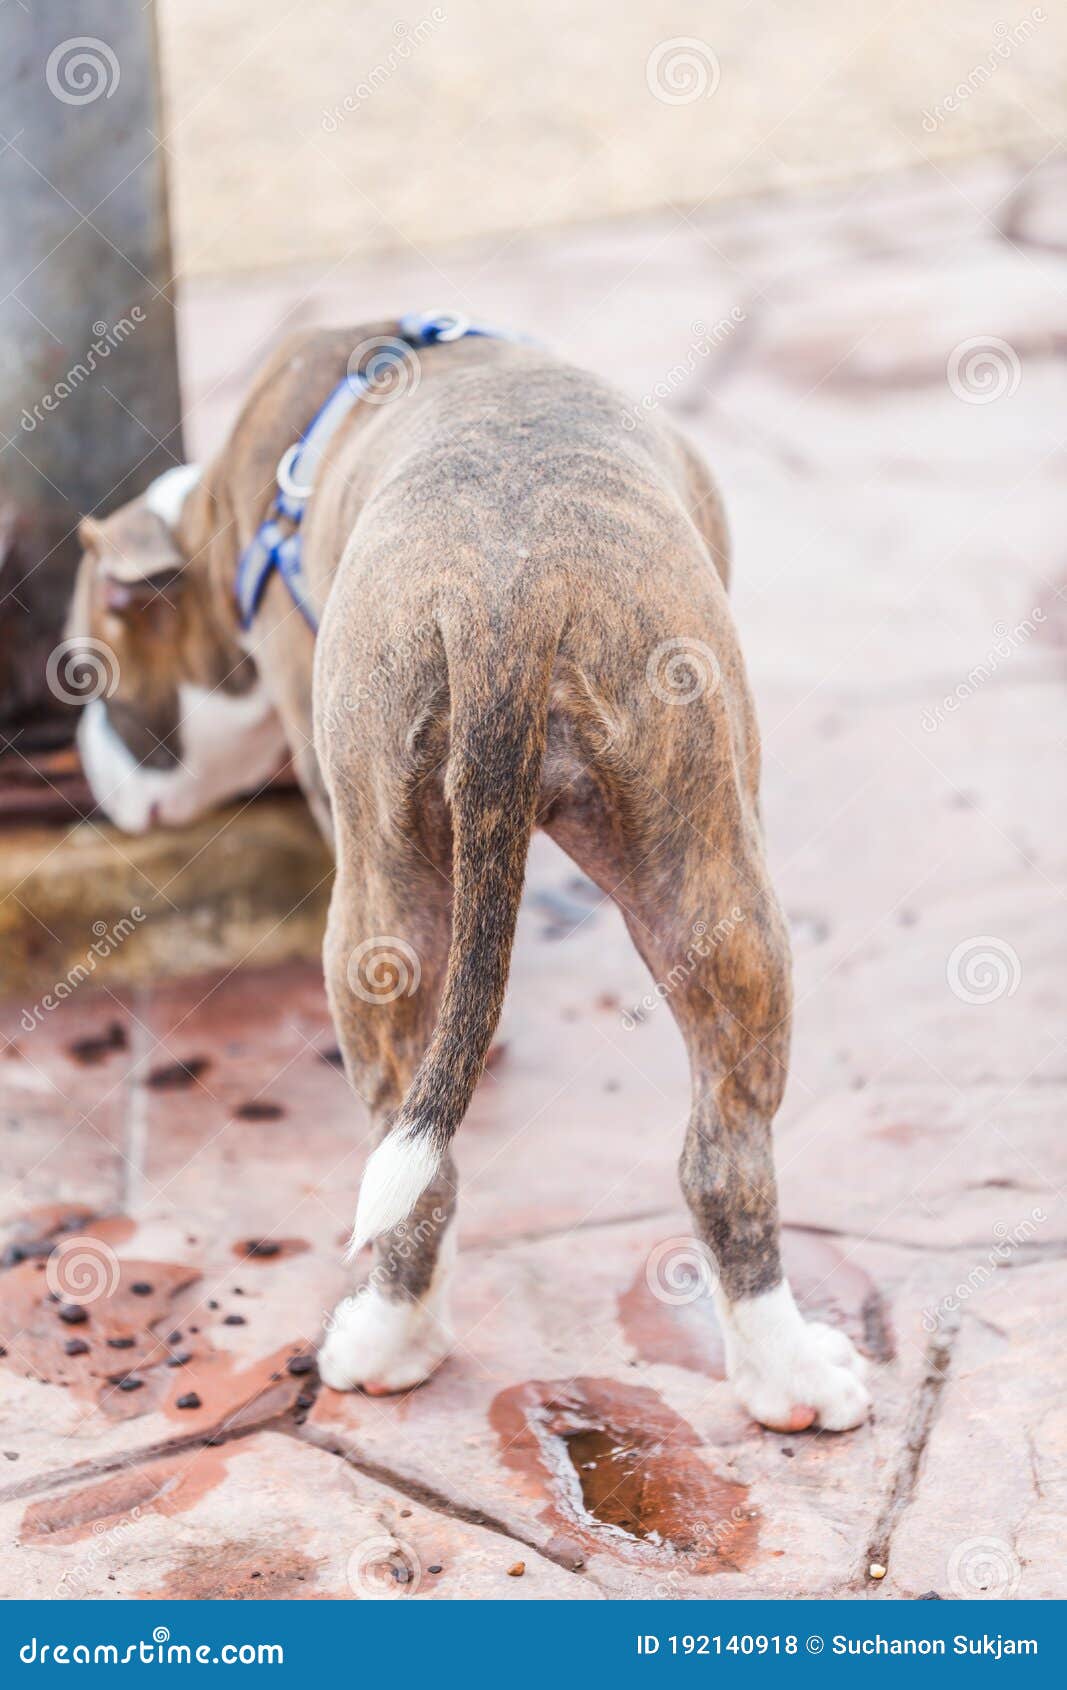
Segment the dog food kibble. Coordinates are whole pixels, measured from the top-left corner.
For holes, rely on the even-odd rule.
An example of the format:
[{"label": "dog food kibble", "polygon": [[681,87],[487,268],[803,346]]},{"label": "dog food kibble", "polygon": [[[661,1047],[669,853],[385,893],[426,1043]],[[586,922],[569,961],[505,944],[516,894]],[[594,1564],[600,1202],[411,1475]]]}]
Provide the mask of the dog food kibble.
[{"label": "dog food kibble", "polygon": [[184,1394],[176,1399],[176,1407],[181,1410],[193,1410],[198,1409],[203,1405],[200,1396],[195,1392],[189,1392]]},{"label": "dog food kibble", "polygon": [[68,1325],[79,1325],[88,1322],[88,1312],[83,1306],[72,1304],[61,1304],[57,1311],[59,1320]]},{"label": "dog food kibble", "polygon": [[236,1313],[230,1313],[225,1316],[223,1324],[229,1326],[240,1326],[246,1324],[246,1317]]},{"label": "dog food kibble", "polygon": [[152,1284],[146,1281],[136,1281],[131,1284],[130,1289],[132,1294],[140,1296],[147,1296],[152,1294],[153,1288]]},{"label": "dog food kibble", "polygon": [[64,1353],[68,1356],[76,1356],[88,1353],[90,1346],[83,1338],[72,1338],[65,1343],[64,1348]]},{"label": "dog food kibble", "polygon": [[508,1568],[508,1576],[513,1577],[520,1577],[524,1575],[525,1571],[525,1563],[522,1561],[518,1561]]},{"label": "dog food kibble", "polygon": [[299,1376],[312,1372],[315,1366],[315,1357],[309,1354],[299,1354],[289,1358],[286,1364],[286,1370],[290,1375]]}]

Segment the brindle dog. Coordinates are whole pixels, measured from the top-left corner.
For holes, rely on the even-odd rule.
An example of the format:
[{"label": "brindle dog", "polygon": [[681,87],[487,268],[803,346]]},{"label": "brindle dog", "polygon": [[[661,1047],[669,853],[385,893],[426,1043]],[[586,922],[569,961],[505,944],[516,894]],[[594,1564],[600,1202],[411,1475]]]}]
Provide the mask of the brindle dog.
[{"label": "brindle dog", "polygon": [[[316,639],[275,575],[247,634],[240,629],[234,595],[237,558],[265,516],[279,459],[343,376],[354,347],[397,332],[395,322],[304,334],[284,347],[259,379],[225,447],[206,471],[175,470],[106,521],[87,521],[70,632],[106,642],[118,656],[118,688],[86,709],[80,735],[88,775],[105,809],[125,829],[183,821],[267,775],[287,751],[337,860],[325,948],[326,985],[348,1076],[371,1109],[379,1142],[364,1174],[352,1247],[376,1241],[370,1288],[340,1304],[320,1356],[322,1377],[337,1389],[402,1390],[423,1381],[448,1351],[447,1293],[457,1176],[449,1145],[468,1107],[500,1014],[531,832],[540,825],[618,906],[655,980],[672,980],[667,1000],[686,1040],[692,1075],[692,1109],[680,1174],[695,1229],[718,1269],[716,1296],[731,1382],[751,1415],[773,1429],[855,1427],[869,1411],[860,1358],[841,1332],[802,1320],[782,1273],[771,1132],[787,1073],[791,974],[786,931],[764,859],[758,800],[760,738],[726,593],[728,540],[720,498],[703,465],[671,430],[633,413],[612,387],[529,346],[470,338],[420,351],[417,380],[388,403],[360,402],[329,445],[303,523],[303,560],[321,625]],[[416,991],[367,991],[358,970],[387,939],[419,977]],[[715,927],[715,942],[694,945],[693,935]]]}]

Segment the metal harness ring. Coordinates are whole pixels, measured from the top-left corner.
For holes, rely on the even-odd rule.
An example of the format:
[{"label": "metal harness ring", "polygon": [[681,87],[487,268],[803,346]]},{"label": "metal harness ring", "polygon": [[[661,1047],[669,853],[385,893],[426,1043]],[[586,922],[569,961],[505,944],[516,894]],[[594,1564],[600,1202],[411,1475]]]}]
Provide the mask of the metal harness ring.
[{"label": "metal harness ring", "polygon": [[303,442],[294,442],[283,454],[277,466],[276,481],[279,488],[286,497],[298,502],[306,500],[313,490],[313,485],[296,483],[292,478],[292,472],[297,458],[302,450]]}]

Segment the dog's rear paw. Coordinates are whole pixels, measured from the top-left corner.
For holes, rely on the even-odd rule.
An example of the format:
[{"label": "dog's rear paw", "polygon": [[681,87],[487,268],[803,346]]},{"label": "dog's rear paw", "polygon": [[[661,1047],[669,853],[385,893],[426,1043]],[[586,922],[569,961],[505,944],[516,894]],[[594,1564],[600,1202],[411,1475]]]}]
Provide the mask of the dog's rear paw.
[{"label": "dog's rear paw", "polygon": [[375,1287],[368,1287],[343,1300],[334,1311],[328,1335],[319,1352],[319,1376],[328,1387],[343,1391],[361,1389],[372,1396],[403,1392],[424,1382],[446,1357],[452,1344],[447,1327],[426,1302],[387,1299]]},{"label": "dog's rear paw", "polygon": [[768,1294],[723,1310],[729,1377],[740,1402],[756,1420],[769,1429],[794,1433],[816,1425],[825,1430],[841,1431],[860,1426],[868,1416],[872,1402],[864,1382],[867,1364],[844,1333],[823,1323],[803,1321],[785,1284]]},{"label": "dog's rear paw", "polygon": [[826,1430],[843,1431],[861,1425],[868,1415],[872,1401],[863,1380],[867,1365],[843,1332],[816,1322],[803,1325],[803,1338],[798,1338],[784,1355],[749,1356],[738,1362],[731,1379],[738,1398],[753,1417],[769,1429],[787,1432],[801,1431],[816,1425]]}]

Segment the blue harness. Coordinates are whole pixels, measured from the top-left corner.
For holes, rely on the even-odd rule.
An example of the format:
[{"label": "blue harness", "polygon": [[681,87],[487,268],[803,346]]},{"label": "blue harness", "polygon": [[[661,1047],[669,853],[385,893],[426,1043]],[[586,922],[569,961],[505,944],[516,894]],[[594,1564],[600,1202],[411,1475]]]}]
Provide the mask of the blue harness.
[{"label": "blue harness", "polygon": [[330,395],[298,440],[283,453],[276,473],[277,489],[268,514],[239,559],[236,581],[236,595],[242,629],[250,629],[268,581],[275,570],[282,576],[299,611],[314,632],[319,625],[308,595],[301,562],[300,528],[306,504],[313,490],[315,474],[336,431],[363,396],[387,380],[403,380],[403,366],[411,364],[411,351],[469,336],[518,340],[508,332],[475,325],[456,312],[411,313],[401,319],[397,337],[377,344],[361,370],[347,374]]}]

